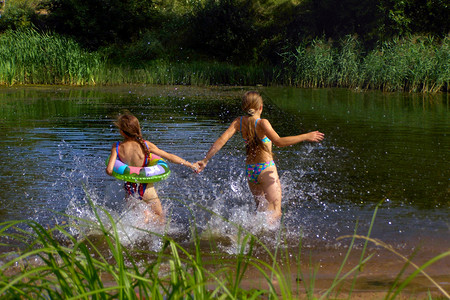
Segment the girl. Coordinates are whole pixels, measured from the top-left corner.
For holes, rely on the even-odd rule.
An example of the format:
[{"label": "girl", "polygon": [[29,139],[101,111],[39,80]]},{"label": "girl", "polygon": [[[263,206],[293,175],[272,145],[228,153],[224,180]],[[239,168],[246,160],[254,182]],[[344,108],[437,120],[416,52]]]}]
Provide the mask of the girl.
[{"label": "girl", "polygon": [[324,139],[324,134],[318,131],[311,132],[294,136],[280,137],[275,131],[268,120],[260,118],[263,108],[263,100],[261,96],[258,92],[250,91],[244,94],[242,101],[242,108],[246,115],[235,119],[224,133],[216,140],[207,153],[204,159],[196,163],[199,173],[205,168],[209,161],[225,144],[239,130],[246,145],[246,161],[247,165],[246,170],[246,175],[250,189],[254,197],[258,211],[265,211],[269,212],[269,220],[271,223],[278,220],[281,215],[281,201],[282,195],[280,182],[276,166],[273,160],[272,145],[273,144],[279,147],[283,147],[306,141],[313,142],[319,142]]},{"label": "girl", "polygon": [[[195,171],[193,164],[175,155],[162,150],[152,143],[143,139],[139,122],[137,118],[128,111],[123,114],[119,115],[115,124],[118,128],[120,133],[125,141],[114,143],[111,149],[111,154],[109,162],[106,168],[106,173],[111,176],[116,159],[118,158],[124,163],[131,166],[147,166],[147,160],[150,154],[153,153],[173,163],[184,165]],[[127,199],[132,196],[144,201],[149,206],[144,212],[145,218],[144,222],[147,223],[151,220],[156,221],[160,223],[164,223],[164,215],[160,200],[152,183],[139,183],[125,182],[126,195]]]}]

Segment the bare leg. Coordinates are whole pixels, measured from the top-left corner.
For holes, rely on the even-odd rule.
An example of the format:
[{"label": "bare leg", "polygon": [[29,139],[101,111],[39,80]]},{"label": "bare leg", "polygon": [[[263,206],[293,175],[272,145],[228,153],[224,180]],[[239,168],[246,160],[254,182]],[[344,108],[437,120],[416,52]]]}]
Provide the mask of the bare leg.
[{"label": "bare leg", "polygon": [[148,208],[144,210],[145,220],[144,218],[144,223],[148,223],[150,222],[155,223],[156,222],[160,224],[164,224],[165,220],[164,214],[163,213],[161,204],[159,198],[154,198],[146,202],[149,208]]},{"label": "bare leg", "polygon": [[143,201],[148,205],[148,209],[145,209],[144,213],[145,217],[144,222],[147,223],[151,221],[153,222],[157,222],[160,224],[164,224],[165,220],[165,218],[162,206],[159,198],[153,186],[148,186],[144,194]]},{"label": "bare leg", "polygon": [[254,198],[256,205],[256,210],[259,211],[265,211],[265,206],[266,198],[265,200],[264,190],[263,190],[261,185],[248,182],[249,186],[250,189],[254,197]]},{"label": "bare leg", "polygon": [[277,171],[276,166],[271,166],[262,171],[258,178],[258,184],[250,183],[249,181],[249,186],[252,193],[254,195],[258,210],[262,209],[261,204],[264,199],[268,201],[267,207],[263,209],[266,211],[271,212],[270,223],[277,221],[281,216],[281,203],[282,195],[281,186],[278,175]]}]

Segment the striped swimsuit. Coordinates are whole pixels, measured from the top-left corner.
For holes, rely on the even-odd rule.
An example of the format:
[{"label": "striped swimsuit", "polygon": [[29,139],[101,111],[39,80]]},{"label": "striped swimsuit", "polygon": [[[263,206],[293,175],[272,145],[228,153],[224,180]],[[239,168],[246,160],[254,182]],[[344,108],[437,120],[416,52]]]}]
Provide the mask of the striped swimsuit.
[{"label": "striped swimsuit", "polygon": [[[141,200],[142,200],[143,197],[148,184],[146,183],[125,182],[124,184],[124,188],[128,196],[134,196]],[[119,150],[119,146],[120,142],[117,142],[116,147],[117,157],[122,161],[124,161],[120,159]],[[148,156],[145,154],[144,162],[143,167],[145,167],[148,163]],[[148,145],[144,142],[148,150]]]}]

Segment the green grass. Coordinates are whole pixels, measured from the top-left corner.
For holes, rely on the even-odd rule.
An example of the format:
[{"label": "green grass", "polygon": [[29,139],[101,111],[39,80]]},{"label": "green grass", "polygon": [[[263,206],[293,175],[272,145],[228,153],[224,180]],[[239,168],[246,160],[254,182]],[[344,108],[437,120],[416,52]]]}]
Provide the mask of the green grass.
[{"label": "green grass", "polygon": [[420,37],[410,37],[406,39],[395,39],[391,42],[385,43],[376,50],[368,54],[362,64],[362,73],[365,78],[365,87],[393,91],[398,90],[416,92],[436,92],[448,87],[450,79],[450,38],[444,39],[441,44],[437,44],[432,38]]},{"label": "green grass", "polygon": [[170,62],[163,60],[154,60],[137,69],[122,65],[120,66],[112,65],[99,72],[99,82],[103,84],[133,84],[137,83],[167,85],[192,85],[199,86],[222,85],[271,85],[276,83],[280,75],[275,69],[264,65],[252,66],[237,66],[225,63],[215,62],[202,62],[198,61],[190,62]]},{"label": "green grass", "polygon": [[38,32],[32,29],[27,30],[9,31],[4,34],[0,35],[0,85],[29,84],[96,85],[139,84],[164,84],[197,85],[201,86],[222,84],[227,85],[270,85],[275,83],[279,74],[275,69],[264,65],[252,66],[235,66],[227,63],[211,62],[168,62],[164,60],[155,60],[143,64],[138,68],[132,68],[126,65],[117,65],[109,63],[97,52],[91,53],[81,48],[74,40],[54,34]]},{"label": "green grass", "polygon": [[363,52],[357,38],[349,36],[345,39],[341,40],[337,46],[331,41],[326,41],[322,39],[316,39],[309,45],[301,45],[292,53],[285,53],[285,63],[289,66],[291,82],[298,86],[311,88],[330,87],[341,87],[367,89],[377,89],[385,91],[402,91],[411,92],[434,93],[441,91],[448,91],[450,79],[450,36],[438,41],[430,37],[415,37],[397,38],[391,41],[383,43],[373,50],[367,53]]},{"label": "green grass", "polygon": [[[342,283],[353,276],[355,281],[360,271],[373,255],[365,255],[368,243],[372,242],[394,252],[405,260],[405,265],[392,286],[386,293],[386,299],[395,299],[419,273],[425,274],[446,298],[448,294],[423,270],[428,266],[450,255],[450,251],[438,255],[421,266],[417,266],[387,245],[369,237],[376,214],[376,209],[367,236],[360,236],[356,234],[346,237],[351,239],[345,258],[329,289],[319,291],[315,287],[317,268],[311,266],[308,277],[303,275],[300,265],[305,264],[301,260],[301,240],[297,259],[297,276],[302,279],[303,288],[298,281],[294,286],[291,280],[292,271],[290,267],[292,263],[287,247],[278,247],[272,251],[255,236],[239,228],[237,242],[237,254],[225,260],[220,252],[213,261],[204,262],[200,248],[200,239],[196,233],[195,224],[192,224],[193,244],[183,247],[170,237],[152,232],[145,232],[162,238],[163,245],[159,251],[153,252],[126,248],[119,241],[118,229],[112,217],[106,211],[93,207],[97,221],[82,220],[86,226],[94,226],[100,230],[100,235],[95,238],[86,235],[81,239],[70,234],[67,227],[57,225],[53,228],[45,228],[34,221],[11,221],[0,224],[0,238],[10,241],[7,246],[22,245],[21,249],[13,255],[9,253],[2,254],[1,259],[5,262],[0,269],[0,298],[5,299],[139,299],[137,295],[146,299],[261,299],[296,299],[301,298],[313,299],[338,298],[341,292]],[[257,270],[265,282],[266,288],[245,290],[240,286],[250,268]],[[351,254],[355,240],[360,238],[366,240],[358,263],[344,274],[343,268]],[[264,250],[268,259],[259,259],[253,254],[256,247]],[[409,264],[416,269],[403,280],[399,279]],[[281,227],[277,238],[281,241],[283,227]],[[104,224],[102,216],[107,216],[109,225]],[[275,288],[274,281],[278,283]]]},{"label": "green grass", "polygon": [[29,29],[21,31],[10,31],[5,34],[0,35],[0,84],[8,85],[19,84],[57,84],[80,85],[95,84],[97,81],[97,70],[101,69],[104,63],[101,57],[97,54],[85,51],[74,41],[54,34],[44,33],[39,33],[34,30]]},{"label": "green grass", "polygon": [[284,53],[284,66],[256,65],[235,65],[224,62],[207,61],[171,62],[162,59],[140,63],[138,68],[122,63],[118,65],[109,61],[98,52],[89,52],[81,48],[74,40],[51,33],[41,33],[31,29],[27,30],[9,31],[0,36],[0,85],[29,84],[104,85],[131,84],[190,85],[204,86],[213,85],[235,85],[246,86],[283,84],[309,88],[338,87],[365,89],[379,89],[385,91],[398,91],[432,93],[448,90],[450,79],[450,36],[438,41],[430,37],[409,37],[385,42],[372,51],[364,52],[357,38],[350,36],[336,43],[318,38],[308,45],[301,45],[292,52]]}]

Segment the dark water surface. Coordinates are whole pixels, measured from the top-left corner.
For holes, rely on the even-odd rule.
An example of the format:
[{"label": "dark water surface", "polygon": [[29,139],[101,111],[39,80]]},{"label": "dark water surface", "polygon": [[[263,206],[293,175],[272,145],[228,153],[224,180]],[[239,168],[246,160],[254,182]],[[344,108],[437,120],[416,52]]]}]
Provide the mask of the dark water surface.
[{"label": "dark water surface", "polygon": [[[450,140],[449,95],[426,96],[407,94],[385,94],[378,92],[358,92],[336,89],[311,90],[288,88],[260,88],[265,100],[263,115],[280,135],[292,135],[312,130],[325,132],[326,138],[321,144],[302,144],[284,148],[273,148],[283,188],[284,221],[288,234],[286,242],[295,246],[302,237],[303,244],[313,248],[328,248],[339,247],[336,237],[352,233],[359,219],[358,233],[366,234],[376,204],[382,201],[371,235],[409,253],[418,245],[432,253],[439,253],[450,248],[449,214]],[[30,218],[48,226],[67,218],[57,213],[83,218],[94,218],[87,199],[106,209],[122,223],[129,242],[134,244],[148,238],[132,228],[141,217],[138,209],[125,206],[122,183],[106,175],[104,162],[114,141],[120,137],[112,122],[121,109],[128,109],[140,119],[144,137],[163,149],[193,162],[202,158],[212,143],[236,116],[240,115],[240,97],[246,89],[238,87],[225,88],[156,87],[122,86],[107,88],[18,87],[0,88],[0,221]],[[202,175],[195,175],[185,167],[171,164],[172,175],[156,186],[170,222],[169,233],[182,241],[189,239],[189,224],[191,219],[199,228],[218,238],[236,234],[235,230],[222,216],[256,234],[265,229],[264,216],[254,215],[254,203],[245,181],[243,168],[245,151],[241,136],[237,135],[213,158]],[[144,242],[145,247],[159,248],[158,240]],[[229,245],[222,250],[232,253],[237,250]]]}]

